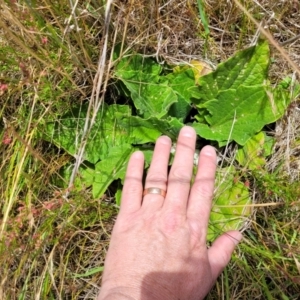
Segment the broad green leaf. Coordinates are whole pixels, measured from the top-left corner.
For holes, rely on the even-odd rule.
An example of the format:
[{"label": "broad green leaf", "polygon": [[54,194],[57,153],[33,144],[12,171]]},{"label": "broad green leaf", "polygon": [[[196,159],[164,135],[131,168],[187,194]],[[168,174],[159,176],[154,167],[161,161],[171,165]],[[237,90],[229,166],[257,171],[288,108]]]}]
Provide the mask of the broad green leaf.
[{"label": "broad green leaf", "polygon": [[[77,190],[82,190],[92,185],[94,181],[95,171],[94,169],[87,166],[83,163],[80,167],[78,171],[78,173],[75,179],[74,184],[75,188],[79,189]],[[64,178],[70,178],[72,168],[69,168],[69,172],[71,172]]]},{"label": "broad green leaf", "polygon": [[161,84],[157,84],[150,82],[145,81],[137,84],[125,83],[127,87],[131,92],[131,96],[136,108],[139,110],[139,113],[142,117],[147,118],[153,116],[160,118],[166,116],[170,108],[173,103],[177,102],[177,97],[173,90],[165,83]]},{"label": "broad green leaf", "polygon": [[[180,121],[184,121],[191,109],[192,88],[196,85],[199,78],[209,70],[206,63],[198,61],[192,61],[188,64],[182,66],[178,66],[173,69],[173,72],[165,76],[160,74],[161,70],[158,64],[156,68],[153,60],[149,58],[145,58],[140,55],[133,55],[122,59],[116,68],[115,75],[127,88],[140,116],[147,118],[151,116],[159,118],[170,116],[178,118]],[[122,84],[118,86],[123,90]]]},{"label": "broad green leaf", "polygon": [[134,55],[123,58],[117,66],[115,73],[116,78],[122,81],[128,89],[130,91],[132,100],[140,115],[146,118],[153,116],[160,118],[164,117],[173,103],[177,102],[177,97],[173,90],[168,85],[166,81],[160,80],[161,79],[159,75],[161,71],[160,65],[150,58],[146,58],[141,55]]},{"label": "broad green leaf", "polygon": [[204,138],[218,141],[220,146],[224,145],[229,141],[235,140],[239,145],[244,145],[247,141],[250,138],[262,129],[267,124],[273,123],[283,115],[286,107],[283,103],[283,99],[277,98],[274,93],[273,99],[269,98],[263,87],[247,87],[241,86],[236,90],[229,90],[219,93],[218,99],[208,101],[203,105],[210,114],[204,117],[209,124],[194,123],[193,126],[199,135]]},{"label": "broad green leaf", "polygon": [[[80,166],[74,185],[77,188],[84,188],[92,185],[93,195],[95,198],[100,197],[114,180],[119,179],[123,181],[125,173],[125,168],[131,153],[136,149],[141,148],[142,144],[154,143],[161,134],[165,134],[176,140],[179,131],[184,124],[175,118],[159,119],[155,117],[145,119],[135,116],[131,116],[131,112],[129,107],[124,105],[104,105],[102,110],[97,117],[95,124],[88,139],[84,156],[84,160],[92,165],[96,164],[94,169],[84,165]],[[47,130],[48,134],[48,139],[74,156],[79,143],[82,137],[82,130],[87,108],[83,106],[81,110],[75,110],[61,118],[59,122],[48,124]],[[153,145],[151,149],[144,149],[146,164],[149,165],[153,150]],[[63,177],[69,179],[71,170],[69,168]]]},{"label": "broad green leaf", "polygon": [[238,150],[235,158],[241,166],[246,167],[251,170],[259,170],[265,165],[267,156],[271,155],[274,142],[274,138],[268,136],[263,132],[261,132],[256,135],[247,141],[245,145]]},{"label": "broad green leaf", "polygon": [[212,241],[221,234],[229,230],[239,230],[247,220],[252,210],[246,205],[250,205],[250,196],[248,188],[239,180],[238,175],[234,167],[222,168],[217,173],[216,184],[217,190],[210,217],[207,240]]},{"label": "broad green leaf", "polygon": [[166,76],[169,82],[169,85],[177,95],[177,102],[173,104],[170,108],[168,115],[175,117],[182,121],[186,118],[191,109],[191,100],[192,94],[190,88],[195,86],[195,78],[194,73],[191,67],[185,66],[183,70],[179,72],[177,66],[174,72]]},{"label": "broad green leaf", "polygon": [[[97,163],[99,160],[104,159],[109,155],[111,148],[120,146],[124,144],[142,144],[155,141],[161,134],[158,127],[152,126],[149,121],[145,127],[141,122],[131,121],[131,111],[128,105],[109,105],[104,104],[103,109],[99,111],[94,125],[88,138],[83,159],[93,164]],[[80,110],[75,110],[61,118],[58,122],[48,124],[47,129],[47,134],[46,139],[54,143],[59,147],[61,147],[70,154],[74,156],[82,138],[83,130],[87,111],[87,107],[83,106]]]},{"label": "broad green leaf", "polygon": [[195,103],[200,111],[198,120],[204,123],[193,123],[194,128],[201,137],[211,140],[219,141],[220,147],[233,140],[239,144],[243,145],[266,125],[274,122],[282,116],[289,102],[287,91],[282,88],[273,90],[267,86],[266,79],[267,70],[269,62],[269,50],[266,42],[260,42],[258,45],[240,52],[223,64],[218,67],[216,71],[200,78],[199,83],[199,88],[192,88],[194,97],[197,97]]},{"label": "broad green leaf", "polygon": [[203,62],[199,61],[192,61],[188,64],[177,66],[173,69],[173,72],[165,76],[161,76],[161,82],[167,82],[169,87],[173,90],[177,97],[177,102],[173,103],[169,110],[168,115],[169,116],[175,117],[183,122],[188,115],[192,107],[191,104],[192,92],[191,88],[197,85],[199,78],[208,72],[211,72],[207,64]]},{"label": "broad green leaf", "polygon": [[111,148],[107,157],[95,165],[95,169],[93,185],[92,187],[93,197],[97,198],[103,195],[109,186],[113,181],[117,179],[124,178],[126,170],[128,160],[134,149],[131,145],[127,144],[123,144],[123,145]]},{"label": "broad green leaf", "polygon": [[[180,129],[185,125],[176,118],[169,117],[165,119],[159,119],[156,117],[151,117],[147,119],[139,118],[141,117],[131,116],[129,119],[130,126],[133,128],[132,133],[135,137],[139,137],[141,135],[147,134],[148,130],[151,131],[151,130],[159,133],[155,139],[152,139],[152,142],[155,142],[157,137],[161,135],[167,135],[173,140],[177,139],[178,134],[180,130]],[[141,144],[143,143],[138,143]]]},{"label": "broad green leaf", "polygon": [[[95,171],[92,166],[87,166],[85,162],[80,166],[74,181],[72,189],[73,188],[74,190],[81,191],[93,185],[94,179]],[[73,164],[69,164],[67,165],[62,167],[59,172],[60,176],[54,176],[52,179],[55,184],[56,185],[63,188],[67,188],[69,183],[69,182],[74,166]]]},{"label": "broad green leaf", "polygon": [[219,93],[228,90],[235,90],[242,85],[245,86],[250,86],[263,85],[265,78],[266,78],[269,64],[269,48],[267,42],[263,41],[259,41],[257,45],[238,52],[234,56],[223,63],[219,64],[215,71],[199,78],[199,87],[195,87],[191,88],[194,97],[193,101],[197,106],[202,104],[207,101],[216,99]]},{"label": "broad green leaf", "polygon": [[157,81],[161,72],[162,72],[162,67],[154,59],[138,54],[130,54],[127,56],[125,56],[121,59],[116,68],[116,74],[120,76],[125,79],[131,79],[135,78],[139,80],[143,78],[144,74],[151,76],[153,81]]}]

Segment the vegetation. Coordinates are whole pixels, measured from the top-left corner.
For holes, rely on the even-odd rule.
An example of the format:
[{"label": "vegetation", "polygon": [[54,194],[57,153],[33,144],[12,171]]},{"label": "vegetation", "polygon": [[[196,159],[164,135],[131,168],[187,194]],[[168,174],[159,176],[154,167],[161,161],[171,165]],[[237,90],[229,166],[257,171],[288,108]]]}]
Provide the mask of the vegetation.
[{"label": "vegetation", "polygon": [[133,151],[142,149],[146,158],[145,170],[149,166],[155,140],[162,134],[170,135],[175,145],[178,131],[185,123],[193,126],[198,134],[197,148],[210,144],[217,148],[219,161],[215,196],[209,227],[208,244],[223,231],[237,227],[244,232],[244,239],[207,299],[299,299],[300,293],[299,157],[299,77],[298,16],[300,7],[295,1],[285,5],[281,1],[241,2],[187,0],[177,1],[128,1],[86,2],[58,1],[0,1],[0,114],[1,155],[0,172],[1,211],[0,238],[0,299],[93,299],[99,290],[105,255],[111,231],[118,209],[127,161]]}]

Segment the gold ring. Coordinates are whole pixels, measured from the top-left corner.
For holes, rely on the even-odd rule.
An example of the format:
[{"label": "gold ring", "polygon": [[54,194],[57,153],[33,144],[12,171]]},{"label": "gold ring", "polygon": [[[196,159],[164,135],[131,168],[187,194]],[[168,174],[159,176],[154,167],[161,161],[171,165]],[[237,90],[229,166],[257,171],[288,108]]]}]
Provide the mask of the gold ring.
[{"label": "gold ring", "polygon": [[166,191],[159,188],[154,187],[150,187],[150,188],[145,189],[143,193],[143,197],[144,196],[148,194],[156,194],[160,195],[164,197],[166,196]]}]

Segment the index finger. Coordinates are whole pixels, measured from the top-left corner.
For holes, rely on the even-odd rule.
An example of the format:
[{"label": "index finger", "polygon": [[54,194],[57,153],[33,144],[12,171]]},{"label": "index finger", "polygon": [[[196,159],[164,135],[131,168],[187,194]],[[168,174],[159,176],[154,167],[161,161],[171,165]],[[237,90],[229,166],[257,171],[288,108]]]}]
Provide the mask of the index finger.
[{"label": "index finger", "polygon": [[141,209],[143,187],[142,184],[142,180],[144,168],[144,154],[140,151],[135,151],[131,156],[127,168],[124,185],[122,193],[121,205],[120,210],[120,214],[129,214]]}]

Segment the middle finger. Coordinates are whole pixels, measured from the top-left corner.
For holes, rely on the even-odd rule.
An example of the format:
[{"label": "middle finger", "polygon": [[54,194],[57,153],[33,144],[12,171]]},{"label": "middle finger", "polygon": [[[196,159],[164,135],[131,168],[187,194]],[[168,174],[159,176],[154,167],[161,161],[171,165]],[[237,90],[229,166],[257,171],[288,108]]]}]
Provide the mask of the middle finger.
[{"label": "middle finger", "polygon": [[165,202],[164,203],[164,208],[169,209],[176,212],[185,214],[190,190],[190,186],[192,177],[193,165],[193,160],[195,149],[196,138],[196,134],[195,130],[191,127],[186,126],[181,129],[178,139],[177,143],[175,156],[173,164],[169,174],[168,183],[168,190]]}]

